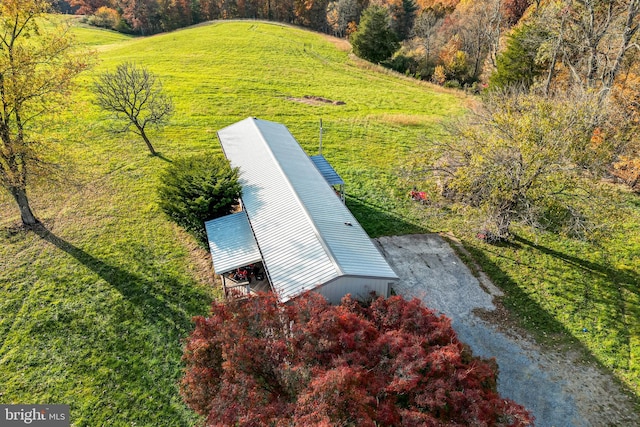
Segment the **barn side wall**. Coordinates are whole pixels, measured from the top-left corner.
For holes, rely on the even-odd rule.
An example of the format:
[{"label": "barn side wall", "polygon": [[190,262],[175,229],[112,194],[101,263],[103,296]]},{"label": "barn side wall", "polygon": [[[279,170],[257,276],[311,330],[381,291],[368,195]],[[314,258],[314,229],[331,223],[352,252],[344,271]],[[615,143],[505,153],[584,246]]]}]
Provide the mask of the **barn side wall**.
[{"label": "barn side wall", "polygon": [[392,279],[385,278],[367,277],[342,276],[314,290],[322,295],[332,304],[338,305],[344,295],[351,294],[355,299],[364,300],[370,297],[371,291],[380,296],[388,297],[391,290],[391,286],[396,282]]}]

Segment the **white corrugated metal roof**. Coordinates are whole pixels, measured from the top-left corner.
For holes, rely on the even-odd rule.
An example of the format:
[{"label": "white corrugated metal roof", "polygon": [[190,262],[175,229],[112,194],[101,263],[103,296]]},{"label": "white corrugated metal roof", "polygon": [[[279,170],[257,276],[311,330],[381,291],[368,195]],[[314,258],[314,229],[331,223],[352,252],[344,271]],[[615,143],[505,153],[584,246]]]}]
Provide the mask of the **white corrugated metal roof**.
[{"label": "white corrugated metal roof", "polygon": [[282,301],[286,301],[302,293],[343,275],[386,278],[393,280],[398,278],[357,221],[328,184],[307,155],[284,125],[253,118],[249,118],[218,131],[218,135],[224,151],[232,166],[240,169],[240,183],[243,188],[243,204],[262,254],[264,264],[274,288]]},{"label": "white corrugated metal roof", "polygon": [[260,253],[245,212],[239,212],[234,214],[229,215],[205,222],[205,226],[215,271],[220,274],[230,271],[240,267],[261,261]]},{"label": "white corrugated metal roof", "polygon": [[344,182],[334,169],[324,157],[323,155],[316,155],[314,156],[310,156],[310,158],[318,170],[327,182],[331,185],[343,185]]}]

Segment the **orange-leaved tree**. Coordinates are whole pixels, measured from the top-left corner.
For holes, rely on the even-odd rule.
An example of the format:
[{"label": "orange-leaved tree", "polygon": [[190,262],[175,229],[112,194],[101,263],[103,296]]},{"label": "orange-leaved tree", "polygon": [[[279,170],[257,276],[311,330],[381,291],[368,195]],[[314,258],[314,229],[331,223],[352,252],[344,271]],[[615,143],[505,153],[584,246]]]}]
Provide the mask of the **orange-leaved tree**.
[{"label": "orange-leaved tree", "polygon": [[273,295],[265,295],[227,302],[214,302],[209,317],[195,317],[196,327],[187,341],[183,358],[187,365],[180,390],[188,405],[206,418],[208,426],[300,425],[416,426],[432,425],[445,426],[461,425],[530,426],[533,418],[523,407],[496,393],[496,363],[474,357],[469,349],[459,341],[447,318],[436,315],[417,300],[407,301],[399,297],[379,298],[365,305],[347,296],[339,306],[331,306],[320,294],[308,293],[287,304],[280,304]]}]

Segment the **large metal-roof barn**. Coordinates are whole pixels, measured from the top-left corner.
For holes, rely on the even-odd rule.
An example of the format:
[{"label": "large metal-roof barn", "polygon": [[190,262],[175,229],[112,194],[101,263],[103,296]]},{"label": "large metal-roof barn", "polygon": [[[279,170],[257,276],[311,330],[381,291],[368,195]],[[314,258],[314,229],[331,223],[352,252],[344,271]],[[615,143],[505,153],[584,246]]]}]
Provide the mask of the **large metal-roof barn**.
[{"label": "large metal-roof barn", "polygon": [[218,275],[248,264],[261,261],[272,288],[283,303],[309,290],[313,290],[325,296],[331,303],[338,303],[344,295],[351,294],[355,297],[365,298],[372,292],[388,297],[391,285],[399,279],[366,233],[338,196],[331,184],[343,183],[324,158],[310,158],[283,124],[253,118],[248,118],[218,131],[218,136],[224,152],[233,167],[239,167],[239,181],[242,187],[242,203],[243,211],[207,222],[206,226],[214,267]]}]

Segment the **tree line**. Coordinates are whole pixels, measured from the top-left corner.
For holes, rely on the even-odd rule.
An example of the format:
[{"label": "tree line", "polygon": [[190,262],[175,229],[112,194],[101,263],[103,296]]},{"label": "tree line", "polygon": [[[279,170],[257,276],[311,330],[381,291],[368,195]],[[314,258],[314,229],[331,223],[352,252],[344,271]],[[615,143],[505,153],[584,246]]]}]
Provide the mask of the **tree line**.
[{"label": "tree line", "polygon": [[[180,0],[57,0],[57,10],[84,15],[90,24],[123,32],[145,35],[168,31],[206,21],[218,19],[261,19],[293,24],[341,37],[349,37],[358,32],[362,17],[368,13],[374,46],[369,52],[355,52],[361,57],[422,79],[433,79],[440,84],[459,85],[471,84],[480,80],[487,56],[495,59],[502,33],[517,22],[531,4],[531,0],[484,0],[476,2],[452,0]],[[380,32],[384,32],[384,41],[375,39]]]},{"label": "tree line", "polygon": [[329,27],[326,19],[328,0],[62,0],[58,5],[58,9],[86,16],[88,23],[98,26],[113,29],[121,32],[148,35],[172,30],[215,19],[260,19],[294,24],[329,33]]},{"label": "tree line", "polygon": [[[640,178],[639,104],[640,94],[638,56],[639,52],[640,0],[550,0],[523,5],[513,17],[514,26],[510,28],[488,25],[495,19],[473,21],[479,31],[453,34],[437,54],[444,62],[435,66],[432,79],[439,83],[463,82],[465,75],[475,75],[487,87],[482,93],[482,103],[463,121],[449,125],[449,137],[425,145],[410,169],[415,180],[439,196],[442,202],[464,206],[485,237],[508,238],[511,224],[517,222],[582,238],[595,238],[606,223],[600,208],[613,197],[610,187],[603,185],[603,178],[613,178],[624,182],[637,191]],[[497,1],[487,0],[468,5],[483,15],[492,10],[500,17]],[[508,14],[497,20],[509,26]]]},{"label": "tree line", "polygon": [[[598,78],[611,88],[618,74],[627,66],[625,59],[636,40],[637,8],[635,0],[415,0],[57,0],[57,9],[85,15],[90,24],[120,31],[145,35],[168,31],[214,19],[262,19],[294,24],[341,37],[350,37],[363,30],[369,31],[374,45],[368,52],[356,52],[359,56],[418,78],[453,87],[485,84],[496,69],[515,59],[524,72],[530,74],[553,68],[548,74],[547,85],[559,77],[557,65],[570,66],[566,71],[581,79],[586,84],[591,84]],[[361,20],[367,10],[369,17],[368,28],[361,28]],[[511,57],[503,55],[506,39],[511,45]],[[377,40],[382,31],[384,40]]]}]

